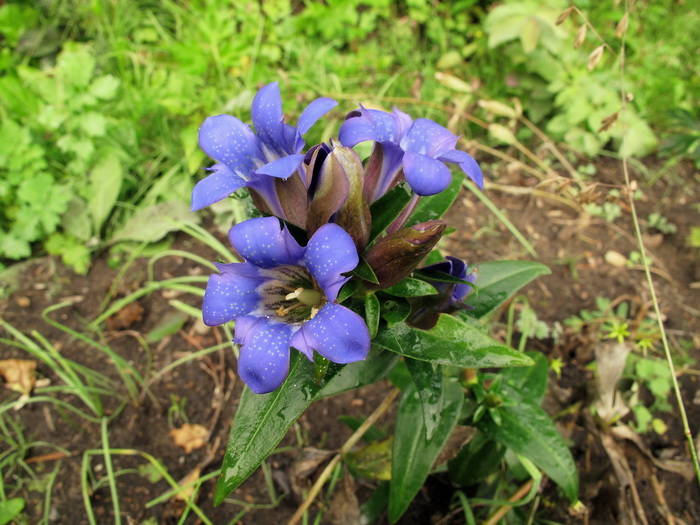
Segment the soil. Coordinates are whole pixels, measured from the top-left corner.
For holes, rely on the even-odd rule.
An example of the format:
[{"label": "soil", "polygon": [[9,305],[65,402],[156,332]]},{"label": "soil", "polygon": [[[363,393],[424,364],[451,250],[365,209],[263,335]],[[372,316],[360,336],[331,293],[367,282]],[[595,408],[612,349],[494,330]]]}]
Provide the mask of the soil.
[{"label": "soil", "polygon": [[[595,399],[595,375],[590,365],[601,342],[595,330],[574,330],[563,325],[558,338],[528,341],[528,346],[562,362],[560,376],[552,372],[545,406],[572,447],[581,479],[580,498],[584,506],[573,510],[553,484],[546,480],[538,497],[540,517],[564,523],[672,523],[700,523],[700,490],[687,471],[689,454],[677,410],[655,414],[668,425],[664,434],[619,435],[595,420],[589,408]],[[535,259],[548,265],[553,272],[522,290],[539,319],[553,326],[586,308],[594,309],[597,296],[629,304],[632,330],[637,320],[652,316],[649,287],[639,266],[620,264],[607,253],[613,251],[627,258],[636,250],[628,205],[620,200],[622,216],[613,223],[576,212],[577,202],[548,199],[534,189],[538,182],[504,166],[491,175],[496,184],[485,192],[529,240],[538,255],[533,258],[474,196],[463,193],[445,218],[456,231],[440,242],[444,252],[475,262],[502,259]],[[123,452],[112,456],[122,520],[127,523],[178,523],[184,511],[189,513],[185,523],[199,523],[195,514],[176,498],[148,505],[171,487],[138,451],[152,455],[176,482],[196,473],[203,479],[219,467],[242,386],[231,349],[225,348],[177,366],[149,381],[147,389],[129,398],[123,391],[102,397],[108,417],[109,448]],[[90,333],[88,323],[96,317],[109,290],[114,300],[141,288],[148,279],[147,259],[139,259],[121,276],[109,266],[106,254],[95,261],[86,277],[76,275],[53,258],[37,259],[23,268],[18,289],[0,303],[0,317],[25,334],[40,333],[60,354],[123,385],[109,356],[99,349],[99,344],[108,346],[147,377],[191,353],[227,341],[224,332],[190,320],[166,336],[145,344],[143,338],[176,314],[170,301],[179,300],[200,307],[194,296],[161,289],[143,297]],[[32,444],[24,453],[24,460],[37,474],[36,481],[17,471],[3,480],[7,497],[19,496],[27,500],[28,523],[37,523],[46,515],[50,523],[88,523],[82,487],[84,464],[89,461],[90,504],[98,524],[115,522],[104,455],[85,453],[102,447],[101,425],[45,402],[28,403],[8,417],[18,422],[24,436],[9,428],[3,431]],[[700,424],[700,400],[694,360],[700,359],[700,254],[686,245],[691,226],[699,226],[700,176],[691,164],[680,163],[650,188],[640,184],[644,198],[636,203],[642,219],[657,211],[678,229],[669,235],[648,228],[645,237],[655,270],[653,280],[674,351],[691,429],[696,437]],[[313,404],[281,444],[281,450],[267,460],[269,478],[261,468],[220,506],[212,506],[216,476],[203,482],[196,502],[212,523],[264,524],[288,521],[301,501],[292,491],[291,470],[302,458],[301,446],[337,451],[353,432],[337,418],[342,415],[367,416],[386,396],[392,385],[382,382]],[[464,523],[464,517],[452,496],[454,488],[444,474],[432,475],[400,523]],[[155,263],[155,280],[206,273],[199,264],[174,254]],[[205,445],[187,452],[175,443],[170,432],[186,423],[202,425],[208,433]],[[623,179],[619,161],[602,159],[597,165],[598,203],[610,186],[621,186]],[[172,246],[216,261],[216,255],[184,235],[179,235]],[[41,318],[45,309],[60,302],[66,305],[45,315],[73,330],[88,334],[96,344],[78,338]],[[23,350],[0,341],[0,358],[36,359]],[[55,388],[64,384],[56,371],[40,361],[36,371]],[[353,487],[361,503],[371,493],[372,483],[357,480]],[[504,310],[490,320],[496,337],[505,337]],[[58,391],[48,394],[90,413],[81,400]],[[0,393],[0,404],[18,396],[5,388]],[[662,164],[649,159],[646,171],[654,173]],[[46,492],[51,496],[51,508],[43,515]],[[378,425],[390,430],[390,413]],[[650,393],[642,387],[640,399],[650,401]],[[352,500],[334,504],[336,514]],[[646,174],[632,171],[633,178],[643,181]],[[388,523],[385,514],[376,522]],[[311,507],[314,516],[321,504]]]}]

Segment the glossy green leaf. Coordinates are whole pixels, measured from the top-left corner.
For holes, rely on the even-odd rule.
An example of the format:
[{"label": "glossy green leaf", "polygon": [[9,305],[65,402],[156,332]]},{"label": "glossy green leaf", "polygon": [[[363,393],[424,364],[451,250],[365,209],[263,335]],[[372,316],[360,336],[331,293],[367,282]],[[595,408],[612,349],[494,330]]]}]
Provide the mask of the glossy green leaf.
[{"label": "glossy green leaf", "polygon": [[442,366],[429,362],[406,358],[405,363],[410,373],[421,401],[424,424],[426,432],[427,439],[431,439],[439,423],[444,400],[443,390],[444,386],[442,370]]},{"label": "glossy green leaf", "polygon": [[458,195],[464,178],[463,172],[454,174],[451,183],[443,192],[427,197],[422,197],[405,226],[409,227],[429,220],[440,219],[453,203]]},{"label": "glossy green leaf", "polygon": [[399,297],[416,297],[430,295],[434,295],[438,293],[434,286],[424,281],[415,278],[407,277],[398,283],[390,287],[383,290],[385,293]]},{"label": "glossy green leaf", "polygon": [[404,299],[393,299],[391,300],[387,300],[383,302],[381,310],[381,315],[387,322],[389,327],[390,327],[405,320],[411,312],[411,308],[408,302]]},{"label": "glossy green leaf", "polygon": [[548,361],[546,357],[539,352],[525,352],[527,356],[533,360],[534,365],[530,367],[525,367],[511,368],[503,371],[502,374],[508,385],[517,391],[521,397],[528,399],[537,405],[540,405],[546,392],[549,370]]},{"label": "glossy green leaf", "polygon": [[291,358],[289,375],[283,384],[276,390],[267,394],[255,394],[248,387],[244,388],[235,416],[215,493],[215,504],[218,504],[245,480],[274,449],[283,438],[290,427],[310,404],[319,393],[343,367],[339,365],[332,364],[328,369],[321,384],[314,382],[314,366],[301,353],[294,351]]},{"label": "glossy green leaf", "polygon": [[528,366],[532,364],[532,360],[524,354],[503,345],[499,342],[483,333],[477,328],[454,317],[442,313],[435,327],[429,330],[422,330],[402,323],[379,330],[375,343],[407,357],[447,365],[452,365],[468,368],[498,368],[512,366]]},{"label": "glossy green leaf", "polygon": [[[355,362],[340,367],[340,371],[336,371],[334,377],[325,384],[316,397],[317,398],[327,397],[376,382],[387,376],[395,366],[398,360],[398,354],[381,349],[375,345],[372,345],[370,352],[365,361]],[[341,365],[331,365],[331,367],[337,367]]]},{"label": "glossy green leaf", "polygon": [[493,311],[515,293],[519,289],[537,277],[551,273],[548,267],[540,263],[528,261],[493,261],[479,264],[476,284],[479,290],[479,294],[471,294],[465,302],[474,309],[463,311],[465,315],[477,318],[481,318]]},{"label": "glossy green leaf", "polygon": [[368,293],[365,297],[365,320],[370,334],[370,338],[374,338],[376,336],[379,324],[380,316],[380,304],[378,299],[374,293]]},{"label": "glossy green leaf", "polygon": [[505,447],[496,440],[480,431],[477,431],[473,438],[462,448],[456,457],[448,462],[448,469],[451,479],[460,485],[469,486],[479,483],[487,476],[496,469],[505,453]]},{"label": "glossy green leaf", "polygon": [[447,441],[458,420],[464,396],[461,388],[455,383],[446,384],[444,406],[438,426],[431,439],[427,439],[423,422],[420,398],[415,388],[405,392],[399,405],[394,441],[388,515],[390,523],[395,523],[406,510],[429,474],[438,455]]},{"label": "glossy green leaf", "polygon": [[378,284],[379,281],[370,265],[366,261],[364,258],[360,257],[359,263],[353,271],[353,273],[362,279],[371,283]]},{"label": "glossy green leaf", "polygon": [[563,489],[570,501],[575,503],[578,493],[578,477],[575,463],[568,448],[548,414],[542,409],[529,400],[524,398],[512,405],[503,406],[498,409],[501,421],[501,425],[496,425],[490,417],[484,417],[475,425],[487,434],[515,452],[529,459]]},{"label": "glossy green leaf", "polygon": [[389,191],[370,206],[370,210],[372,218],[372,222],[369,241],[370,243],[380,235],[401,213],[412,197],[412,193],[406,184],[400,184]]}]

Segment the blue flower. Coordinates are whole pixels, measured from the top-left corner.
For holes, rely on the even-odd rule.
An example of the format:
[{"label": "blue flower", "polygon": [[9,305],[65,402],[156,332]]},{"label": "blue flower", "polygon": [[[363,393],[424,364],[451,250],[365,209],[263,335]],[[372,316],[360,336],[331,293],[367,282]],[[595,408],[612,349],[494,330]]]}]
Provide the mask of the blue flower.
[{"label": "blue flower", "polygon": [[440,312],[450,314],[462,309],[471,308],[463,302],[472,290],[472,286],[464,283],[452,283],[434,280],[430,280],[428,273],[432,272],[445,274],[475,285],[477,277],[476,272],[467,273],[468,268],[465,262],[457,258],[449,256],[444,261],[422,268],[427,281],[435,287],[438,294],[410,299],[412,310],[408,323],[423,329],[430,329],[438,322]]},{"label": "blue flower", "polygon": [[346,307],[335,304],[340,288],[350,279],[342,274],[352,271],[358,265],[359,257],[351,237],[337,224],[327,224],[319,228],[305,247],[301,247],[276,217],[249,219],[236,225],[230,230],[229,239],[245,263],[216,264],[221,275],[211,275],[206,288],[202,309],[204,322],[208,325],[219,325],[235,319],[235,342],[241,345],[238,367],[239,375],[255,393],[267,393],[277,388],[289,373],[290,346],[296,348],[312,360],[314,350],[334,363],[348,363],[366,359],[370,345],[369,332],[363,318]]},{"label": "blue flower", "polygon": [[375,141],[375,148],[366,168],[366,195],[370,202],[375,201],[400,181],[402,172],[413,191],[418,195],[424,196],[437,194],[445,190],[451,181],[451,172],[444,163],[455,163],[481,188],[483,188],[483,177],[477,162],[468,154],[455,148],[458,138],[447,129],[428,119],[420,118],[413,121],[410,116],[394,108],[392,113],[369,109],[361,108],[349,113],[339,132],[339,140],[345,146],[352,147],[359,143],[370,140]]},{"label": "blue flower", "polygon": [[338,104],[330,98],[320,98],[313,101],[301,114],[296,128],[284,122],[279,86],[276,81],[260,89],[254,98],[251,110],[251,115],[255,130],[255,134],[247,124],[230,115],[220,115],[207,118],[199,130],[199,144],[203,151],[218,162],[208,170],[212,173],[196,185],[192,193],[192,211],[196,211],[223,199],[245,186],[257,191],[273,213],[283,216],[280,202],[274,191],[274,178],[286,179],[295,173],[305,158],[301,152],[305,144],[302,137],[320,117]]}]

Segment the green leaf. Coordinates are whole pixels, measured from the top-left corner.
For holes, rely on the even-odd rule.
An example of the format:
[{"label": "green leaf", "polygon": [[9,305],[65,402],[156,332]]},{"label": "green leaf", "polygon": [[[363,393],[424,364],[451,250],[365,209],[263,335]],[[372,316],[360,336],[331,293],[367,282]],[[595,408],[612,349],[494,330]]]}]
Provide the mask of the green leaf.
[{"label": "green leaf", "polygon": [[116,202],[120,192],[124,176],[122,166],[120,160],[113,152],[103,157],[93,169],[90,174],[88,209],[92,217],[93,229],[94,233],[99,233],[104,222],[111,212]]},{"label": "green leaf", "polygon": [[345,365],[342,368],[322,389],[318,394],[317,398],[329,397],[350,390],[373,383],[382,379],[392,370],[398,361],[398,355],[392,352],[379,350],[381,349],[373,344],[366,360]]},{"label": "green leaf", "polygon": [[549,369],[547,358],[539,352],[525,352],[525,354],[533,360],[534,365],[529,367],[524,367],[512,368],[504,370],[501,373],[507,383],[523,397],[532,401],[536,404],[540,405],[546,391]]},{"label": "green leaf", "polygon": [[315,397],[335,374],[343,367],[331,365],[321,385],[314,382],[314,366],[299,352],[292,352],[289,375],[279,388],[269,394],[255,394],[248,387],[244,388],[235,416],[216,489],[214,498],[217,505],[246,479],[274,449],[283,438],[290,427],[311,403]]},{"label": "green leaf", "polygon": [[95,79],[90,86],[89,91],[92,95],[100,99],[107,100],[114,98],[120,85],[120,80],[112,75],[105,75]]},{"label": "green leaf", "polygon": [[547,267],[540,263],[528,261],[493,261],[482,263],[478,266],[478,275],[476,283],[479,290],[479,294],[471,294],[465,302],[474,308],[463,312],[466,316],[481,318],[492,312],[518,290],[540,275],[546,275],[552,272]]},{"label": "green leaf", "polygon": [[402,355],[416,359],[446,365],[452,365],[467,368],[498,368],[512,366],[528,366],[532,364],[532,360],[524,354],[504,346],[499,342],[484,334],[477,328],[449,315],[441,314],[435,327],[429,330],[423,330],[401,323],[389,328],[381,329],[375,339],[375,343]]},{"label": "green leaf", "polygon": [[153,329],[146,334],[145,338],[148,343],[154,343],[159,341],[168,336],[178,332],[189,318],[189,314],[179,311],[170,311],[163,316]]},{"label": "green leaf", "polygon": [[501,421],[499,426],[489,417],[482,418],[476,425],[481,430],[515,452],[529,459],[563,489],[570,501],[575,503],[578,492],[578,477],[575,463],[565,443],[548,414],[528,399],[524,398],[514,404],[502,406],[498,410]]},{"label": "green leaf", "polygon": [[363,257],[360,257],[359,263],[353,271],[353,273],[362,279],[371,283],[375,284],[379,284],[379,281],[370,265],[366,261]]},{"label": "green leaf", "polygon": [[398,283],[388,288],[381,290],[388,294],[400,297],[415,297],[431,295],[435,295],[438,293],[434,286],[424,281],[415,278],[407,277]]},{"label": "green leaf", "polygon": [[353,474],[362,477],[375,480],[389,480],[391,477],[393,436],[381,441],[376,441],[368,444],[358,450],[349,453],[345,455],[344,460]]},{"label": "green leaf", "polygon": [[405,320],[411,312],[411,308],[408,302],[404,299],[395,299],[384,301],[381,310],[381,315],[386,320],[389,327],[390,327]]},{"label": "green leaf", "polygon": [[473,438],[462,448],[456,457],[448,462],[449,474],[453,481],[464,486],[470,486],[480,482],[496,469],[504,455],[506,450],[502,444],[478,430]]},{"label": "green leaf", "polygon": [[438,426],[440,419],[440,415],[443,409],[444,395],[443,390],[444,386],[442,370],[441,366],[430,362],[413,359],[405,359],[406,365],[410,373],[421,401],[426,438],[430,440]]},{"label": "green leaf", "polygon": [[101,137],[106,134],[107,120],[104,115],[96,112],[88,112],[78,117],[78,123],[82,130],[88,135],[92,137]]},{"label": "green leaf", "polygon": [[406,184],[400,184],[392,189],[376,201],[370,206],[370,210],[372,218],[372,223],[369,240],[370,243],[379,236],[401,213],[411,199],[412,193]]},{"label": "green leaf", "polygon": [[197,223],[197,215],[191,213],[187,204],[180,201],[170,201],[139,209],[113,237],[111,241],[115,242],[119,241],[156,242],[172,231],[177,231],[185,224]]},{"label": "green leaf", "polygon": [[388,515],[390,523],[395,523],[406,510],[428,476],[439,453],[449,437],[458,420],[464,397],[461,389],[457,383],[446,384],[444,408],[440,416],[440,421],[432,439],[427,439],[422,416],[422,408],[419,394],[413,389],[405,392],[399,405],[394,441]]},{"label": "green leaf", "polygon": [[5,525],[9,523],[21,513],[25,506],[25,500],[22,498],[16,497],[18,498],[12,498],[4,501],[0,501],[0,525]]},{"label": "green leaf", "polygon": [[450,185],[442,193],[427,197],[422,197],[405,226],[409,227],[429,220],[440,219],[453,203],[458,195],[461,187],[464,176],[460,169],[458,173],[453,175]]},{"label": "green leaf", "polygon": [[528,54],[535,50],[540,39],[541,31],[541,26],[536,16],[529,16],[525,21],[521,30],[520,37],[521,43],[523,47],[523,51]]},{"label": "green leaf", "polygon": [[365,319],[369,330],[370,336],[372,339],[376,336],[379,324],[380,316],[380,304],[378,299],[374,293],[368,293],[365,297]]}]

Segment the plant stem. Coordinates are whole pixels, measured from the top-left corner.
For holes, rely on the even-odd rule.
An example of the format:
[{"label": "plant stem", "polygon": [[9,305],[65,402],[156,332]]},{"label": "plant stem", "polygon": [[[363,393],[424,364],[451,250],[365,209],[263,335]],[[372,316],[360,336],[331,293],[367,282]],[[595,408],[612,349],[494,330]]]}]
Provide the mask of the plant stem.
[{"label": "plant stem", "polygon": [[357,443],[371,426],[389,409],[396,398],[400,394],[400,389],[394,388],[374,412],[370,415],[350,438],[346,442],[325,468],[310,490],[306,498],[289,521],[287,525],[294,525],[299,522],[304,514],[321,490],[325,482],[330,476],[344,455],[348,453]]}]

